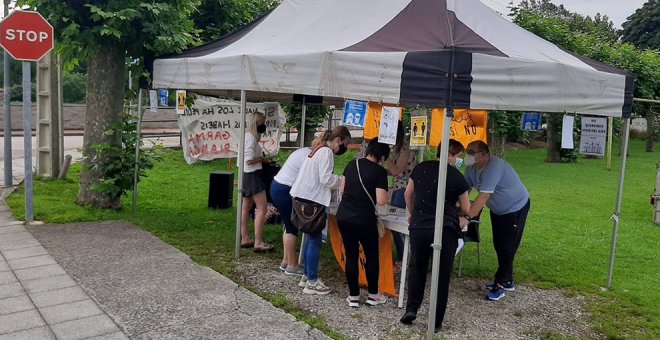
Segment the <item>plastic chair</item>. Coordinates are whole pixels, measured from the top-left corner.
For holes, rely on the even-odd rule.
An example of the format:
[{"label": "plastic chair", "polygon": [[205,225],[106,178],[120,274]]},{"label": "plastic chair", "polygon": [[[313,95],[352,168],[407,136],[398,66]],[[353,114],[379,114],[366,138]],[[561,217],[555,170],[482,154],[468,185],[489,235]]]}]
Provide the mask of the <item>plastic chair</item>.
[{"label": "plastic chair", "polygon": [[468,242],[475,242],[477,245],[478,265],[480,266],[480,235],[479,230],[480,218],[480,214],[476,218],[469,221],[468,228],[464,235],[463,239],[465,243],[464,247],[460,251],[459,260],[459,264],[458,277],[461,277],[463,255],[466,246]]}]

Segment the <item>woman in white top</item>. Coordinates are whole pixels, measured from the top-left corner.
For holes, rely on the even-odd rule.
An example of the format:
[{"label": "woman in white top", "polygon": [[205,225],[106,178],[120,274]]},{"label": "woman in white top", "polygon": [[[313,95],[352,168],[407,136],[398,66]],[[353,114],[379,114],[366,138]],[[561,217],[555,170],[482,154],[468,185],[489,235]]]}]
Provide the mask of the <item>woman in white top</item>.
[{"label": "woman in white top", "polygon": [[[330,132],[326,132],[314,141],[312,151],[304,162],[290,192],[291,196],[296,200],[311,204],[316,204],[328,208],[331,200],[331,189],[337,189],[343,186],[343,176],[333,175],[334,165],[334,155],[340,155],[346,152],[351,137],[348,129],[344,126],[337,126]],[[331,289],[323,284],[318,278],[318,265],[322,240],[322,231],[312,234],[306,234],[306,240],[304,244],[304,271],[307,277],[300,281],[305,284],[303,293],[325,295],[329,293]]]},{"label": "woman in white top", "polygon": [[288,275],[302,275],[302,270],[298,265],[296,254],[296,248],[298,229],[291,223],[292,198],[290,194],[291,187],[295,181],[306,158],[311,152],[310,147],[304,147],[291,153],[282,167],[272,181],[270,188],[270,192],[273,203],[278,210],[282,219],[284,225],[283,242],[283,258],[279,269]]},{"label": "woman in white top", "polygon": [[[264,114],[260,112],[254,112],[246,127],[244,156],[243,185],[242,221],[241,226],[241,248],[247,248],[254,247],[255,252],[273,251],[273,246],[264,242],[263,237],[264,226],[267,209],[267,205],[266,186],[263,179],[262,170],[262,163],[270,161],[263,156],[263,151],[259,144],[261,138],[261,134],[266,131],[266,118]],[[250,239],[248,229],[249,213],[254,203],[256,206],[254,222],[255,236],[254,242]]]}]

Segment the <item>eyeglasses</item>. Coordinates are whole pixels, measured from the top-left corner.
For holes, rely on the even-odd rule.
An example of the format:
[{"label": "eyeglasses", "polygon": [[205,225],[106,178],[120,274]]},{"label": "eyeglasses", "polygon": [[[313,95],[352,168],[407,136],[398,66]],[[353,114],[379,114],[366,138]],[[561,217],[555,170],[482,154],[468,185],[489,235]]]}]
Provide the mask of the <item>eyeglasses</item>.
[{"label": "eyeglasses", "polygon": [[465,152],[469,155],[475,155],[479,153],[480,153],[480,151],[472,150],[468,150]]}]

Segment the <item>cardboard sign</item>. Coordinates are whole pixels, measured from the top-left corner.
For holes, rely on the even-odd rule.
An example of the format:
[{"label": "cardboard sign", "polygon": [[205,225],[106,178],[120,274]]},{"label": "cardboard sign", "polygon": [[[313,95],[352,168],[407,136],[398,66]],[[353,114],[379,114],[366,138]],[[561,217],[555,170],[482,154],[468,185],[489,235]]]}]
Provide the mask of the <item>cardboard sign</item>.
[{"label": "cardboard sign", "polygon": [[[393,105],[374,103],[370,102],[368,106],[367,112],[367,116],[364,125],[364,139],[370,140],[374,138],[379,137],[381,121],[382,110],[384,106],[397,106]],[[403,110],[400,110],[401,115],[400,115],[399,119],[401,119]]]},{"label": "cardboard sign", "polygon": [[579,150],[582,155],[604,156],[606,147],[607,128],[607,118],[601,117],[582,117],[582,125],[580,142],[580,146]]},{"label": "cardboard sign", "polygon": [[410,146],[412,147],[425,146],[427,142],[427,137],[426,128],[428,125],[428,118],[425,116],[421,116],[417,117],[411,117],[411,130]]},{"label": "cardboard sign", "polygon": [[[451,122],[450,131],[450,138],[458,141],[466,147],[472,141],[480,140],[487,143],[487,111],[481,110],[454,109],[454,117]],[[436,148],[441,141],[442,136],[443,124],[445,113],[443,108],[437,108],[432,110],[431,126],[432,126],[430,133],[429,146]]]},{"label": "cardboard sign", "polygon": [[[209,160],[219,158],[232,158],[237,157],[240,138],[241,120],[240,103],[211,97],[198,96],[191,108],[185,108],[184,114],[178,116],[178,122],[182,133],[184,158],[190,164],[200,160]],[[258,111],[266,114],[267,131],[261,135],[260,144],[263,150],[272,154],[279,152],[281,131],[286,121],[284,114],[279,103],[247,103],[246,120],[250,121],[252,112]]]},{"label": "cardboard sign", "polygon": [[394,145],[396,142],[398,123],[399,119],[402,114],[402,108],[389,106],[384,106],[382,109],[379,131],[379,142],[387,144]]},{"label": "cardboard sign", "polygon": [[176,113],[180,115],[184,114],[185,110],[186,100],[186,91],[184,90],[177,90],[176,93]]},{"label": "cardboard sign", "polygon": [[359,127],[364,127],[365,119],[367,115],[367,109],[368,103],[359,101],[347,100],[346,99],[344,109],[344,116],[342,121],[342,125],[345,125]]}]

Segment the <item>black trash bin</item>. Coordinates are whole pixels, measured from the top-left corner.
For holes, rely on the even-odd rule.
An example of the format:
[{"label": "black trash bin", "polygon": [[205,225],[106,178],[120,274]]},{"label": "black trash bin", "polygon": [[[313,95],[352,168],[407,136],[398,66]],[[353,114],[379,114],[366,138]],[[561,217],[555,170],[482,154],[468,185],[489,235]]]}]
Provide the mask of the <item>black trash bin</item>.
[{"label": "black trash bin", "polygon": [[208,203],[208,207],[218,209],[216,208],[224,209],[232,207],[233,195],[234,174],[232,172],[220,171],[215,171],[210,173]]}]

